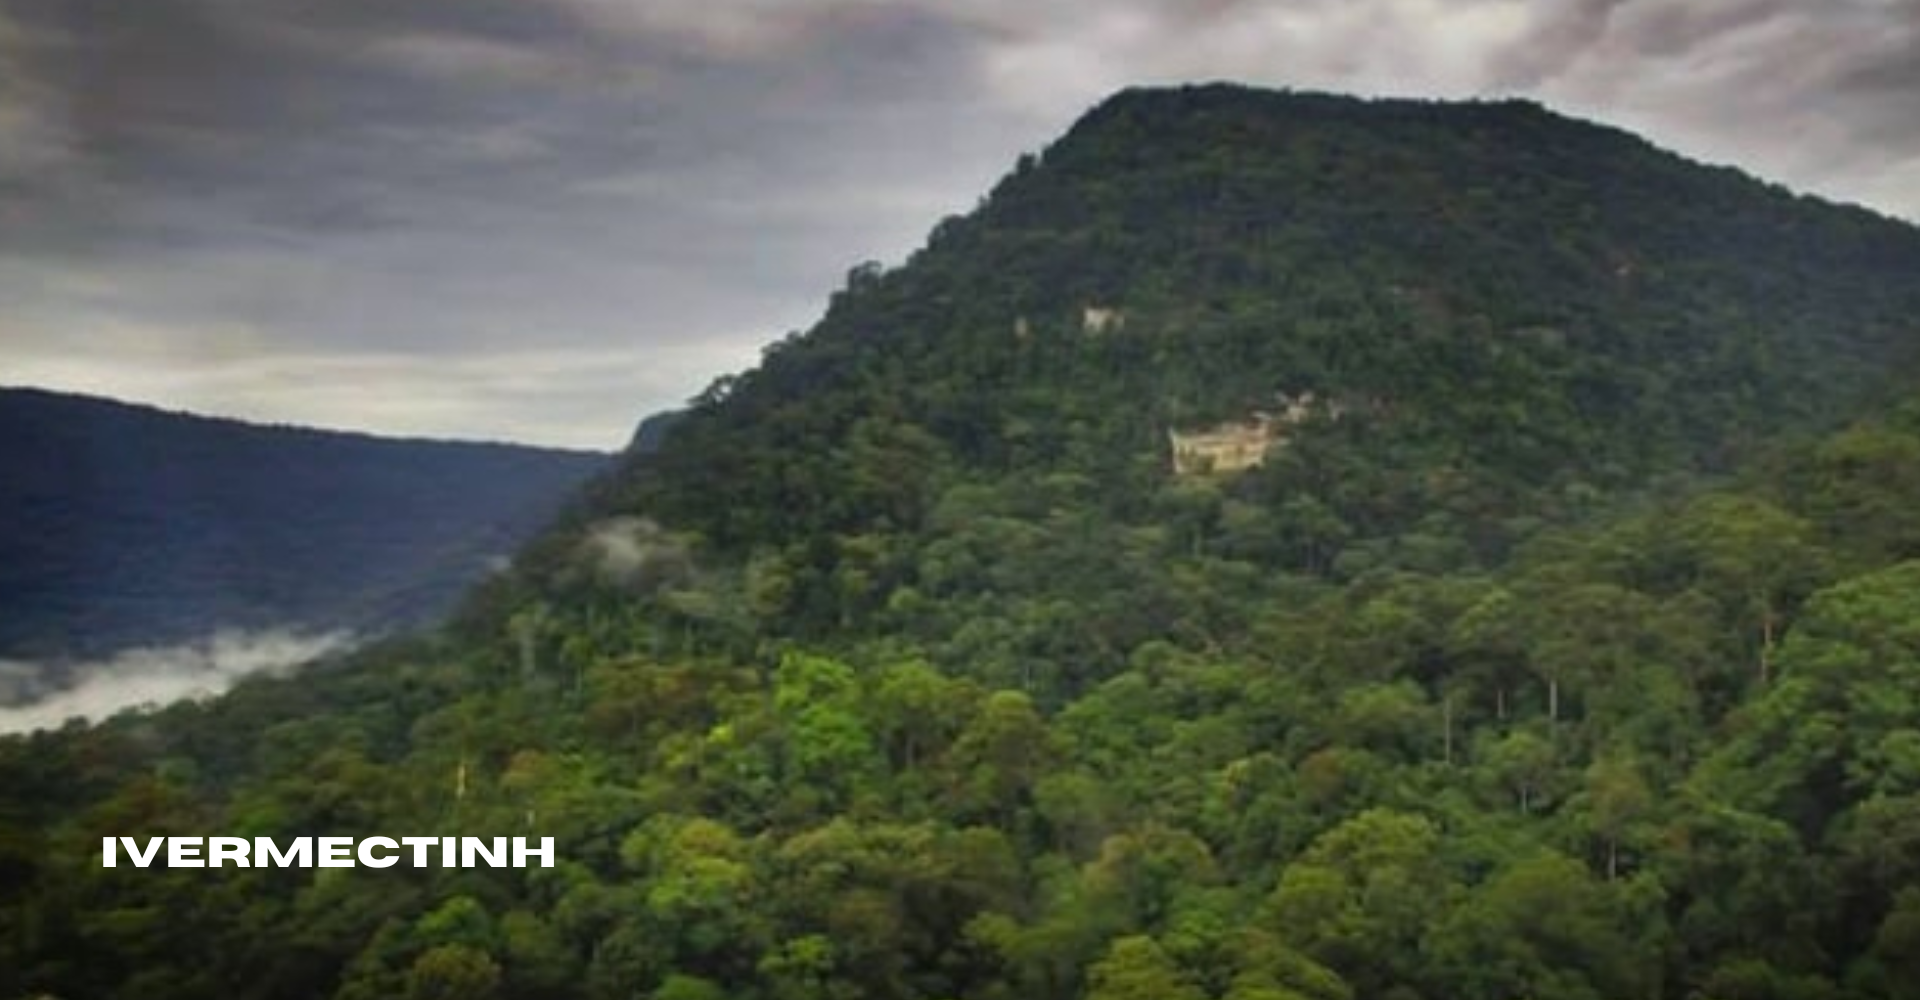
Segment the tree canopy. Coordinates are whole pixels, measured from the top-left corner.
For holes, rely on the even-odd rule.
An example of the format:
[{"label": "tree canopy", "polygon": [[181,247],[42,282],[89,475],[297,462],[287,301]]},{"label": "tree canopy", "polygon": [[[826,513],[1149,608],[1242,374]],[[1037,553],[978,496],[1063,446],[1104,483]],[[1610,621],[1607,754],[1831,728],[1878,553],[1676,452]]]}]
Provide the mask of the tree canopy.
[{"label": "tree canopy", "polygon": [[[0,744],[0,924],[0,996],[525,997],[1305,1000],[1912,997],[1920,929],[1920,555],[1907,485],[1920,483],[1920,411],[1904,404],[1920,307],[1920,232],[1682,160],[1625,134],[1517,103],[1372,102],[1214,87],[1125,93],[1098,107],[899,268],[858,268],[815,328],[769,348],[759,368],[717,384],[470,599],[449,629],[376,647],[327,672],[245,683],[223,698]],[[241,834],[531,833],[559,838],[554,869],[103,870],[99,836],[217,831]],[[1277,414],[1310,391],[1317,402],[1283,424],[1260,466],[1232,474],[1174,474],[1167,433]]]}]

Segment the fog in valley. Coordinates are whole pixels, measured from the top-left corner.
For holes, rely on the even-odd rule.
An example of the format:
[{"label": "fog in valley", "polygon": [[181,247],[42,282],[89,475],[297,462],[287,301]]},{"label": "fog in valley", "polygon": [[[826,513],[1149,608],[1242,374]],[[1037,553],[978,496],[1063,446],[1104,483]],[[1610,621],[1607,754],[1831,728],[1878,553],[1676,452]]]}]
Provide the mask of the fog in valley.
[{"label": "fog in valley", "polygon": [[212,697],[226,691],[243,678],[257,674],[282,675],[324,656],[344,651],[354,645],[354,636],[344,631],[310,632],[286,627],[253,631],[221,631],[199,641],[177,645],[129,648],[101,660],[65,663],[0,660],[0,735],[56,728],[75,717],[97,722],[128,708],[164,706],[183,699]]}]

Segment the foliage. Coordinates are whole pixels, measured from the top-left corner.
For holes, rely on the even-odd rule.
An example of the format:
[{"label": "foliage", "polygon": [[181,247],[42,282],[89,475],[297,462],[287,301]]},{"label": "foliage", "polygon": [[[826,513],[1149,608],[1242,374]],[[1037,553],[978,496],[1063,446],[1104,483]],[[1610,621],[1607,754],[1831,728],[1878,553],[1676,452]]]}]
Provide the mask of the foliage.
[{"label": "foliage", "polygon": [[[1203,89],[1127,94],[1103,105],[899,270],[858,270],[817,329],[772,348],[760,369],[714,386],[648,455],[630,457],[441,634],[380,646],[327,675],[246,683],[221,700],[0,744],[0,868],[21,890],[0,902],[0,995],[893,998],[1166,997],[1197,999],[1911,997],[1920,920],[1920,562],[1906,485],[1920,483],[1920,418],[1884,400],[1906,386],[1920,248],[1913,230],[1682,162],[1627,136],[1515,104],[1445,106]],[[100,835],[218,830],[265,834],[524,831],[558,837],[559,867],[527,870],[105,870],[94,865]],[[1237,476],[1173,477],[1164,431],[1230,419],[1304,389],[1342,406],[1303,419],[1262,467]],[[1120,308],[1123,324],[1084,328],[1085,305]]]}]

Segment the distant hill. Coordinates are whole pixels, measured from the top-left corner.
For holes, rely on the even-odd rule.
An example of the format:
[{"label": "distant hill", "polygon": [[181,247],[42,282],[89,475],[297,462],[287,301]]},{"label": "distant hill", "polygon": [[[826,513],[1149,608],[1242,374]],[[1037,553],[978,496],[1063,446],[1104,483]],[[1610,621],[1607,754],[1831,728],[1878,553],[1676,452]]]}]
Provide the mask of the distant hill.
[{"label": "distant hill", "polygon": [[428,621],[554,515],[561,502],[607,461],[605,455],[504,445],[405,440],[206,418],[102,399],[27,389],[0,391],[0,657],[66,657],[196,638],[213,629],[291,625],[379,630]]}]

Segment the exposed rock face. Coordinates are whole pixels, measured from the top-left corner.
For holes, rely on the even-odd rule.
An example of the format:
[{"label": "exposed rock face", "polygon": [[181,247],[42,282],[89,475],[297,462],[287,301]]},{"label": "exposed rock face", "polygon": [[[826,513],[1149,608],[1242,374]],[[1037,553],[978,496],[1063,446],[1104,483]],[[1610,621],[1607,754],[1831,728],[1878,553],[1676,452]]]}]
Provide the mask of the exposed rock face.
[{"label": "exposed rock face", "polygon": [[[1294,397],[1280,396],[1280,413],[1256,412],[1247,420],[1221,424],[1188,432],[1168,430],[1174,473],[1181,476],[1230,474],[1260,465],[1271,448],[1284,439],[1286,428],[1305,422],[1316,410],[1316,395],[1309,391]],[[1342,412],[1336,403],[1323,407],[1330,417],[1337,419]]]},{"label": "exposed rock face", "polygon": [[1117,308],[1088,305],[1082,311],[1082,329],[1084,333],[1094,335],[1123,328],[1125,324],[1125,314]]},{"label": "exposed rock face", "polygon": [[1259,414],[1247,421],[1223,424],[1191,432],[1169,431],[1174,473],[1183,476],[1233,473],[1261,465],[1269,447],[1278,438],[1276,421],[1271,415]]}]

